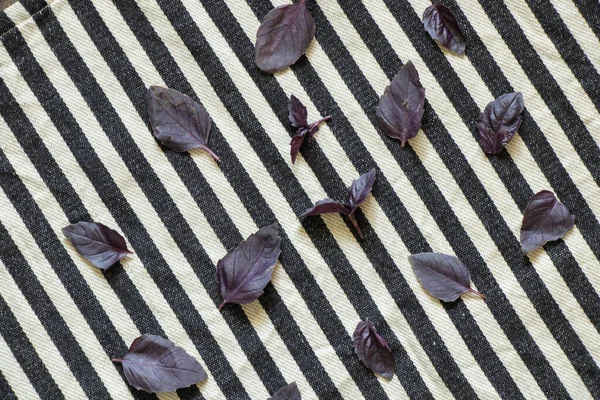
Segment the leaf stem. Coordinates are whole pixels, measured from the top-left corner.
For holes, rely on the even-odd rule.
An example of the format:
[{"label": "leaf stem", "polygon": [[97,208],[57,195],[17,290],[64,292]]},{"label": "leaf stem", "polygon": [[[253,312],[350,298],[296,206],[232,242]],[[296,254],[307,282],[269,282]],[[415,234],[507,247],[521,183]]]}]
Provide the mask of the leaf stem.
[{"label": "leaf stem", "polygon": [[478,296],[485,300],[486,298],[486,296],[475,290],[469,287],[468,289],[468,293],[469,292]]},{"label": "leaf stem", "polygon": [[113,362],[117,362],[122,363],[124,360],[120,358],[112,358],[112,360]]},{"label": "leaf stem", "polygon": [[331,119],[333,117],[330,115],[327,116],[322,118],[315,122],[310,125],[315,126],[316,126]]},{"label": "leaf stem", "polygon": [[221,160],[219,156],[214,153],[211,149],[206,146],[203,146],[203,149],[207,151],[217,162],[220,162]]},{"label": "leaf stem", "polygon": [[353,214],[352,212],[352,214],[348,214],[348,217],[354,226],[358,233],[361,240],[364,240],[364,236],[362,231],[358,224],[358,223]]},{"label": "leaf stem", "polygon": [[219,312],[221,310],[223,306],[227,303],[227,301],[223,301],[218,308]]}]

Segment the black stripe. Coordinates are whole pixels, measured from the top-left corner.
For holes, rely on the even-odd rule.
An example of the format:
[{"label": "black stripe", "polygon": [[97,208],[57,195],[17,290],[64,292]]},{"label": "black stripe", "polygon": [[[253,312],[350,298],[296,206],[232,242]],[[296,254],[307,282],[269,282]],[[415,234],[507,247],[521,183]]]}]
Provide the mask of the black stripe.
[{"label": "black stripe", "polygon": [[[0,333],[6,342],[10,350],[34,388],[40,397],[46,399],[59,400],[65,398],[61,391],[25,334],[17,320],[1,295],[0,298]],[[39,282],[34,277],[33,286],[39,286]],[[5,232],[4,227],[0,224],[0,230]],[[3,240],[0,246],[6,246]]]},{"label": "black stripe", "polygon": [[[261,298],[261,302],[266,309],[283,339],[318,395],[323,398],[339,397],[339,393],[325,372],[308,344],[274,289],[270,285],[266,293]],[[194,163],[186,157],[167,151],[167,155],[202,209],[210,212],[205,211],[205,215],[227,248],[234,246],[241,238],[212,191],[206,184]],[[121,1],[118,5],[127,21],[132,25],[135,33],[169,86],[187,93],[195,97],[189,84],[170,56],[166,47],[158,46],[160,39],[152,31],[144,16],[134,4]],[[258,225],[263,226],[273,221],[275,217],[264,200],[231,150],[226,144],[221,146],[220,133],[216,126],[213,130],[211,144],[223,160],[221,164],[225,175],[241,198],[248,199],[244,204]],[[306,297],[319,299],[319,303],[312,308],[321,321],[328,321],[329,338],[339,338],[333,346],[337,349],[342,349],[344,358],[351,360],[352,368],[358,369],[362,375],[377,385],[377,381],[370,373],[366,374],[351,350],[351,345],[343,327],[330,306],[326,305],[324,296],[307,286],[302,291]],[[285,235],[280,259],[290,276],[297,276],[299,281],[307,276],[306,267]],[[138,112],[145,117],[144,92],[130,90],[132,99],[138,106]],[[125,74],[130,80],[132,75],[125,73],[124,65],[113,65],[112,69],[124,84]],[[170,4],[168,9],[177,9],[177,4]],[[221,208],[221,212],[216,212],[215,207]],[[140,21],[146,21],[143,26]],[[332,324],[336,319],[338,324]],[[344,334],[347,340],[342,340]],[[229,229],[226,224],[231,224]]]},{"label": "black stripe", "polygon": [[573,1],[579,10],[581,14],[585,19],[592,30],[600,41],[600,3],[592,0],[573,0]]},{"label": "black stripe", "polygon": [[[82,131],[41,68],[36,62],[19,32],[15,30],[13,44],[5,43],[5,45],[18,66],[21,73],[67,143],[74,155],[127,237],[145,266],[154,280],[160,283],[159,287],[185,329],[219,384],[226,394],[230,391],[242,396],[245,392],[219,347],[176,279],[166,262],[154,246],[144,227],[131,209],[89,144]],[[111,356],[121,356],[126,351],[126,347],[118,352],[111,351]],[[41,19],[50,12],[48,8],[35,16]],[[106,350],[110,345],[101,341]],[[198,261],[197,265],[207,265]],[[98,312],[103,315],[103,309]]]},{"label": "black stripe", "polygon": [[597,84],[600,80],[600,75],[578,43],[549,0],[536,1],[528,0],[529,6],[546,34],[551,40],[562,57],[594,104],[597,110],[600,111],[600,85]]},{"label": "black stripe", "polygon": [[[235,42],[239,43],[240,34],[236,33],[232,28],[236,26],[235,22],[224,19],[229,13],[226,8],[211,7],[209,3],[204,5],[207,7],[209,13],[213,12],[213,19],[217,19],[218,21],[222,21],[221,31],[228,40],[234,49],[239,48],[235,51],[239,53],[246,53],[242,57],[248,71],[252,74],[254,79],[261,82],[258,85],[259,88],[276,85],[276,81],[273,80],[269,82],[270,77],[259,75],[252,71],[256,71],[250,56],[248,56],[252,51],[252,46],[246,46],[245,49]],[[285,109],[285,105],[287,101],[283,92],[278,87],[274,93],[280,92],[281,94],[276,98],[266,90],[263,93],[270,101],[273,108],[280,118],[282,123],[286,124],[287,117]],[[380,254],[378,259],[379,263],[374,263],[374,265],[381,265],[381,261],[387,258],[389,259],[388,266],[394,266],[393,268],[397,270],[393,263],[381,245],[379,241],[378,241],[380,252],[370,251],[368,254],[373,262],[377,258],[374,254]],[[329,164],[328,168],[319,167],[319,171],[327,171],[327,175],[330,182],[332,176],[338,176]],[[343,193],[344,189],[340,180],[337,190],[337,194]],[[403,287],[409,289],[405,282],[392,291],[398,293],[398,289]],[[221,92],[226,92],[228,93],[233,89],[229,88],[225,88],[216,91]],[[439,359],[439,354],[441,353],[443,359],[443,352],[437,352],[435,357]],[[206,56],[201,59],[213,59],[213,56]],[[396,271],[395,275],[400,279],[395,279],[403,281],[403,280]],[[412,389],[411,387],[406,387],[410,394]],[[432,349],[435,345],[433,346],[426,346],[427,349]],[[331,193],[335,193],[335,190],[327,189]],[[221,74],[221,75],[225,74],[225,70],[219,74]],[[419,317],[423,320],[423,314]],[[233,41],[233,37],[238,38]],[[435,338],[431,341],[435,343]],[[270,91],[274,91],[272,87]],[[432,326],[430,330],[434,330]],[[411,320],[410,315],[408,320]]]},{"label": "black stripe", "polygon": [[[558,308],[545,286],[531,267],[527,268],[530,262],[521,256],[517,241],[501,218],[490,199],[485,202],[472,198],[476,193],[485,194],[485,190],[478,182],[458,148],[452,157],[446,146],[456,147],[449,136],[437,137],[433,131],[427,135],[447,166],[452,172],[472,205],[528,295],[553,334],[572,361],[579,365],[581,373],[586,374],[598,369],[590,363],[589,354]],[[466,90],[435,43],[427,38],[420,21],[408,3],[395,1],[389,7],[412,41],[463,119],[468,126],[473,126],[479,111]],[[490,157],[491,161],[519,206],[524,209],[531,192],[518,170],[506,152],[498,157]],[[541,386],[549,393],[557,393],[552,388],[557,382],[553,379],[548,379],[547,370],[540,374],[533,374],[538,379],[543,379],[547,383]],[[576,273],[580,269],[566,248],[560,252],[567,257],[569,273]],[[517,340],[511,340],[516,347],[529,351],[530,347],[525,347]],[[469,51],[473,51],[475,37],[469,36]],[[561,240],[545,247],[551,250],[555,246],[564,246]],[[598,303],[594,300],[589,302],[580,300],[580,304],[594,305]],[[503,313],[493,311],[497,319],[506,317]],[[497,65],[492,60],[485,64],[487,68]],[[533,129],[537,127],[528,120],[522,127],[529,125]],[[566,263],[555,258],[555,263],[560,267]],[[512,327],[504,330],[509,337],[513,331]],[[524,360],[532,359],[520,352]],[[474,185],[480,186],[480,191],[474,190]],[[585,284],[585,277],[581,274],[581,281]],[[541,366],[528,364],[529,368]],[[460,26],[464,28],[465,24],[462,20]],[[594,296],[593,292],[584,295]],[[506,88],[504,93],[512,90]],[[484,208],[486,202],[490,205]],[[583,208],[588,206],[583,202]],[[552,250],[548,252],[553,257]],[[527,112],[524,119],[528,119]],[[523,264],[524,268],[518,265]]]},{"label": "black stripe", "polygon": [[10,400],[17,399],[17,397],[6,379],[2,373],[2,371],[0,371],[0,396],[5,400]]}]

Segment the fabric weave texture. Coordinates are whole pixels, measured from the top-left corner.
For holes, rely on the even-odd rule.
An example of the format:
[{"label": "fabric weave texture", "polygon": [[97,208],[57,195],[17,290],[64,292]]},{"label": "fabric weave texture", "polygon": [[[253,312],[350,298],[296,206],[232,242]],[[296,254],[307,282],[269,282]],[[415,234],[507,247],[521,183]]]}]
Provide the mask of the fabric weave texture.
[{"label": "fabric weave texture", "polygon": [[[440,48],[425,31],[420,19],[430,0],[306,0],[316,23],[316,37],[305,54],[291,69],[272,75],[259,71],[253,61],[257,27],[269,10],[290,0],[21,0],[0,15],[0,399],[263,399],[295,380],[304,399],[600,399],[600,3],[596,0],[440,0],[453,11],[468,42],[465,56],[458,56]],[[154,395],[135,390],[126,383],[121,366],[110,359],[123,356],[134,339],[144,334],[161,335],[182,347],[202,364],[209,376],[205,382],[173,393]],[[214,272],[219,259],[258,229],[276,222],[280,225],[281,254],[272,279],[259,300],[244,306],[228,304],[222,308]],[[209,147],[222,159],[218,164],[202,149],[179,154],[160,145],[151,134],[144,95],[151,84],[182,91],[205,107],[213,122]],[[375,110],[384,88],[407,61],[413,61],[427,94],[421,132],[403,148],[379,130]],[[467,295],[452,303],[443,303],[428,295],[417,281],[406,257],[428,250],[457,256],[471,270],[472,286],[488,299]],[[551,189],[576,218],[576,225],[565,237],[524,256],[518,241],[523,212],[531,195]],[[123,234],[133,253],[104,273],[86,262],[60,232],[63,227],[79,221],[98,221]],[[521,128],[502,153],[488,157],[479,146],[476,120],[487,103],[513,90],[523,93],[525,108]],[[377,172],[373,193],[355,215],[366,239],[360,241],[349,219],[338,215],[297,219],[313,202],[328,197],[342,201],[351,182],[374,167]],[[376,376],[354,354],[351,335],[360,320],[369,318],[394,353],[398,370],[390,382]],[[288,99],[292,93],[308,107],[309,121],[332,115],[291,165],[289,143],[294,130],[288,119]]]}]

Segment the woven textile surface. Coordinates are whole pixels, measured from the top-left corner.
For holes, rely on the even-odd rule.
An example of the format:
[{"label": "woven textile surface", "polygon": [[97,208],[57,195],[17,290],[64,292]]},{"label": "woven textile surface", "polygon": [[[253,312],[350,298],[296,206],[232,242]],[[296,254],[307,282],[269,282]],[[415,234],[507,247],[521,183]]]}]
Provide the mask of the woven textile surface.
[{"label": "woven textile surface", "polygon": [[[459,57],[440,48],[424,30],[421,17],[430,0],[307,0],[316,24],[316,37],[305,54],[291,69],[272,75],[259,71],[254,64],[254,43],[258,26],[268,11],[286,0],[23,0],[0,15],[0,399],[264,399],[294,380],[305,399],[600,399],[600,3],[596,0],[442,0],[454,13],[467,39],[467,54]],[[134,338],[146,333],[164,336],[183,348],[206,368],[208,379],[196,386],[155,396],[128,386],[121,365],[110,360],[124,355]],[[252,304],[217,306],[222,302],[215,278],[216,262],[248,235],[275,222],[279,223],[282,254],[264,294]],[[182,91],[203,105],[214,122],[209,147],[222,158],[218,164],[202,149],[179,154],[158,144],[150,130],[145,95],[150,84]],[[427,92],[422,131],[403,148],[379,130],[375,109],[384,90],[398,70],[411,59]],[[411,254],[430,251],[455,255],[471,270],[473,286],[488,299],[467,295],[452,304],[438,301],[420,286],[406,257]],[[576,217],[576,225],[566,236],[524,256],[518,243],[523,212],[532,194],[549,189]],[[77,221],[98,221],[122,233],[133,253],[104,273],[84,260],[60,230]],[[488,157],[478,145],[476,119],[491,100],[516,90],[523,93],[525,107],[520,131],[501,154]],[[373,191],[356,216],[366,238],[360,240],[350,220],[337,214],[299,219],[298,215],[322,198],[343,199],[350,182],[374,167],[378,171]],[[373,374],[355,355],[351,336],[359,320],[369,318],[388,342],[396,358],[397,373],[390,382]],[[308,107],[309,121],[332,116],[291,165],[289,141],[294,131],[288,119],[288,98],[293,93]]]}]

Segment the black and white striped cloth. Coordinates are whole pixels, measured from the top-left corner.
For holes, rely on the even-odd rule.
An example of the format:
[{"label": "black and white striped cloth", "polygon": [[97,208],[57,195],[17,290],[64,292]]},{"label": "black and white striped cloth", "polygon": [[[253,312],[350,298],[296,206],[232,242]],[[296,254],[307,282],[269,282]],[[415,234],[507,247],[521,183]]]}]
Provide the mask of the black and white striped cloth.
[{"label": "black and white striped cloth", "polygon": [[[259,72],[254,64],[254,37],[260,22],[269,10],[290,0],[21,0],[0,17],[0,399],[264,399],[291,381],[296,381],[304,399],[583,399],[600,398],[600,55],[600,5],[597,0],[443,0],[455,13],[468,41],[467,56],[459,57],[441,50],[423,29],[420,17],[429,0],[311,0],[307,2],[317,26],[316,38],[302,59],[289,70],[272,76]],[[112,357],[123,356],[132,340],[145,332],[169,338],[199,360],[210,376],[203,384],[170,394],[150,395],[130,388]],[[271,282],[260,300],[244,307],[228,305],[219,313],[215,263],[242,239],[276,221],[281,225],[282,253]],[[210,146],[223,159],[219,165],[202,150],[182,155],[160,147],[150,134],[145,101],[146,87],[157,84],[184,92],[204,105],[214,122]],[[388,82],[408,59],[418,68],[427,98],[422,131],[404,150],[378,130],[374,109]],[[433,251],[456,255],[471,269],[473,284],[488,300],[467,296],[452,304],[443,304],[423,292],[406,259],[409,253]],[[576,226],[567,236],[524,258],[518,240],[523,209],[532,193],[551,189],[577,218]],[[101,222],[123,233],[135,253],[104,274],[84,261],[61,233],[61,227],[81,220]],[[511,91],[523,92],[526,107],[520,132],[501,155],[486,157],[475,140],[477,114],[494,98]],[[342,198],[350,182],[373,167],[378,170],[373,194],[357,217],[367,240],[357,240],[350,222],[337,215],[298,220],[296,216],[322,197]],[[389,383],[366,369],[353,352],[351,335],[359,319],[368,317],[388,341],[397,359],[397,374]],[[308,106],[310,120],[330,114],[334,118],[320,129],[315,143],[305,146],[295,166],[290,162],[287,100],[292,92]]]}]

